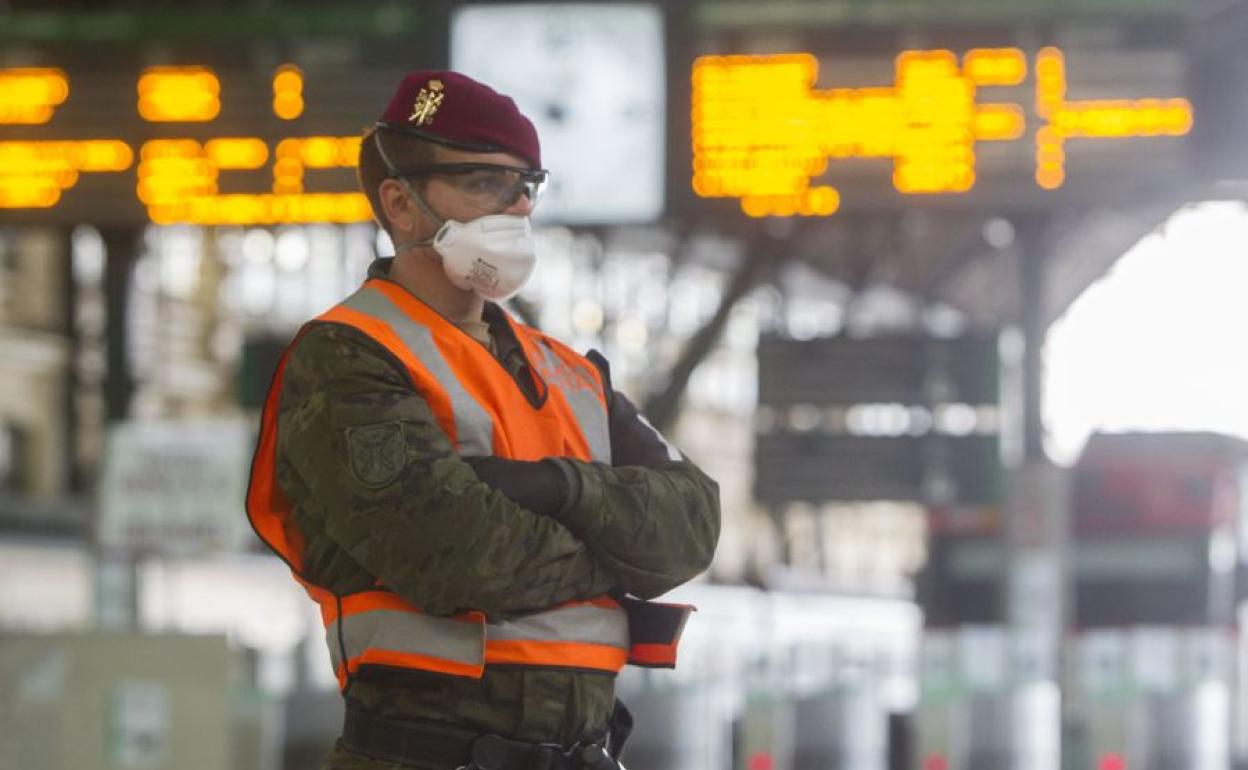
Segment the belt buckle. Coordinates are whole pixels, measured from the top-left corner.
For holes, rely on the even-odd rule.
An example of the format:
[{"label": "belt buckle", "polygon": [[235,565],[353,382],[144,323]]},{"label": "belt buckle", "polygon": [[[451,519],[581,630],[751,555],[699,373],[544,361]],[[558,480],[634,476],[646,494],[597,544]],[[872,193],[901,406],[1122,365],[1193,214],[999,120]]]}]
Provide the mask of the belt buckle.
[{"label": "belt buckle", "polygon": [[595,742],[579,742],[569,749],[566,756],[570,761],[573,768],[588,770],[610,770],[614,767],[614,763],[605,747],[601,743]]},{"label": "belt buckle", "polygon": [[559,757],[568,758],[562,745],[554,743],[539,743],[535,745],[534,750],[526,770],[561,770],[566,767],[566,763],[556,763]]},{"label": "belt buckle", "polygon": [[[611,759],[605,748],[596,742],[581,742],[567,749],[556,743],[533,743],[533,749],[523,770],[611,770],[619,766]],[[454,770],[515,770],[507,765],[507,753],[503,738],[495,734],[484,734],[476,737],[471,746],[469,763]]]},{"label": "belt buckle", "polygon": [[501,736],[494,734],[482,734],[472,741],[470,752],[470,761],[468,765],[456,769],[458,770],[502,770],[506,760],[506,751]]}]

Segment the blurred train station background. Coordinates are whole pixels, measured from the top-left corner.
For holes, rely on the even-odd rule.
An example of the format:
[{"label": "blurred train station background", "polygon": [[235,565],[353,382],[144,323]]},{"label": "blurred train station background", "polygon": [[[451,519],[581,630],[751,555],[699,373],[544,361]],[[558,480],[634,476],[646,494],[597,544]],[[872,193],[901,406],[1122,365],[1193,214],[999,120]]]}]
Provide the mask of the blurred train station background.
[{"label": "blurred train station background", "polygon": [[571,4],[408,1],[173,3],[0,1],[0,767],[4,770],[291,770],[316,766],[341,726],[342,710],[314,606],[250,531],[241,506],[261,403],[277,358],[300,324],[349,294],[374,256],[393,253],[353,182],[357,144],[407,70],[454,67],[512,96],[537,123],[553,182],[535,215],[540,241],[538,273],[508,308],[520,318],[612,360],[616,385],[722,485],[723,537],[710,573],[669,596],[698,605],[676,672],[625,671],[619,688],[639,719],[624,762],[637,770],[1230,770],[1248,762],[1248,496],[1248,3],[1231,0],[708,0]]}]

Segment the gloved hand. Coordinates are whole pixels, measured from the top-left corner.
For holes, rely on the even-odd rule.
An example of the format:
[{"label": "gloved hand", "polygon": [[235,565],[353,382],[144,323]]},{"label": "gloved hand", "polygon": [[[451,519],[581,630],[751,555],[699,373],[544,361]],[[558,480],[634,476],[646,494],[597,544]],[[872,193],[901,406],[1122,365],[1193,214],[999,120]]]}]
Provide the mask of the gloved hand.
[{"label": "gloved hand", "polygon": [[675,460],[661,436],[644,418],[638,409],[623,393],[614,392],[610,409],[609,424],[612,452],[612,465],[617,466],[635,465],[651,468],[658,468]]},{"label": "gloved hand", "polygon": [[570,492],[567,478],[561,469],[552,460],[532,461],[514,460],[492,456],[463,458],[473,469],[480,480],[501,493],[524,508],[543,515],[554,516],[561,512],[567,504]]},{"label": "gloved hand", "polygon": [[614,390],[611,380],[609,364],[603,355],[594,349],[586,352],[586,358],[598,368],[606,386],[609,415],[609,426],[612,454],[612,465],[617,467],[630,465],[656,468],[680,459],[679,453],[669,447],[665,440],[644,418],[637,407],[622,393]]}]

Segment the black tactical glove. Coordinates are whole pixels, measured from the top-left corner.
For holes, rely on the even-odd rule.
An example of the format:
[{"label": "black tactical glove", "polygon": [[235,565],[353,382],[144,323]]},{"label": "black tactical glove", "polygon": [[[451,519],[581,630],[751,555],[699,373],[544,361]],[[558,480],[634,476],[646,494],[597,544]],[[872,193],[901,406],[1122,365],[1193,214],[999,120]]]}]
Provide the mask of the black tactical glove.
[{"label": "black tactical glove", "polygon": [[536,513],[553,517],[562,512],[569,503],[569,480],[554,460],[530,461],[514,460],[492,456],[463,458],[473,469],[480,480],[523,507]]}]

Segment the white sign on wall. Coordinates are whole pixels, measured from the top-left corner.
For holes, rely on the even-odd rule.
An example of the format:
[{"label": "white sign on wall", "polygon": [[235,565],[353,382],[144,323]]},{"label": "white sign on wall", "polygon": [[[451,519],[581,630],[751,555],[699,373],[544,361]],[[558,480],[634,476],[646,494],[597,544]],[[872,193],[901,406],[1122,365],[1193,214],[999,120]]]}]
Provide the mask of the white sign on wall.
[{"label": "white sign on wall", "polygon": [[601,224],[650,222],[662,214],[665,172],[666,82],[662,11],[648,3],[528,3],[516,5],[483,4],[460,6],[451,18],[451,66],[513,98],[538,131],[543,165],[551,171],[550,184],[534,214],[535,222],[559,224]]},{"label": "white sign on wall", "polygon": [[125,679],[116,684],[113,692],[111,742],[113,767],[129,770],[142,770],[166,766],[169,757],[172,727],[170,694],[166,685],[157,680],[145,680]]},{"label": "white sign on wall", "polygon": [[151,550],[170,555],[185,555],[243,548],[252,536],[243,505],[254,438],[248,424],[238,420],[121,423],[110,429],[100,488],[99,543],[106,547]]}]

